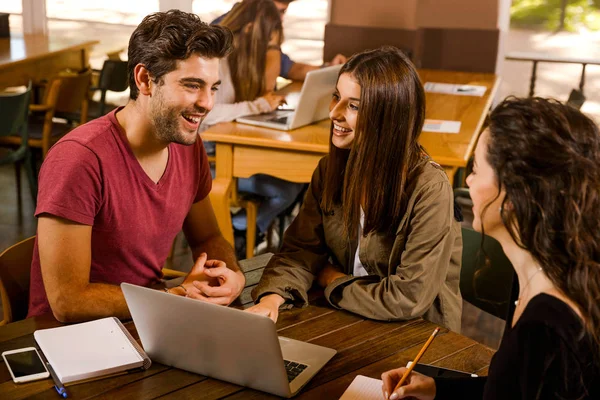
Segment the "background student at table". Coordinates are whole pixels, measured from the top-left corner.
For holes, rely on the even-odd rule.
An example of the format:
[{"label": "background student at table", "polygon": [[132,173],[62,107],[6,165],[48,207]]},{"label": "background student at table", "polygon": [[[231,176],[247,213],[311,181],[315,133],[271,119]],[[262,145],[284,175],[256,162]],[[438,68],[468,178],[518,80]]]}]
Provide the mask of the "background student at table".
[{"label": "background student at table", "polygon": [[[220,63],[220,71],[221,85],[215,97],[215,105],[202,124],[201,131],[216,123],[231,121],[241,116],[270,112],[284,102],[284,98],[271,92],[279,72],[280,48],[283,32],[280,16],[272,0],[245,0],[236,4],[219,24],[231,30],[234,35],[234,51]],[[293,203],[302,189],[304,184],[294,183],[263,174],[258,174],[246,179],[238,179],[238,191],[253,194],[263,197],[257,213],[257,227],[260,234],[265,234],[273,220]],[[232,220],[235,230],[237,256],[245,254],[245,232],[248,226],[244,209],[233,216]],[[214,143],[206,142],[207,153],[214,154]]]},{"label": "background student at table", "polygon": [[[172,10],[147,16],[132,34],[128,47],[130,99],[127,105],[73,130],[52,147],[41,168],[36,215],[39,219],[31,273],[29,317],[52,312],[60,322],[73,322],[111,316],[127,319],[129,311],[119,284],[125,282],[146,286],[160,286],[163,266],[174,238],[183,228],[197,263],[181,286],[171,292],[226,305],[236,298],[243,288],[245,280],[237,265],[233,250],[220,233],[210,200],[211,180],[207,157],[197,133],[200,121],[213,105],[213,92],[217,89],[219,60],[231,50],[232,34],[224,28],[205,24],[194,14]],[[205,281],[215,279],[218,274],[220,287],[208,287]],[[202,293],[195,285],[197,280],[201,281]]]},{"label": "background student at table", "polygon": [[[292,61],[288,55],[282,52],[281,54],[280,69],[280,76],[284,78],[302,82],[305,78],[307,73],[313,70],[320,68],[322,66],[316,66],[299,62]],[[295,0],[272,0],[278,11],[282,22],[290,3]],[[345,55],[337,54],[332,60],[323,64],[325,66],[343,64],[346,60]],[[218,24],[229,14],[227,13],[215,19],[211,24]],[[236,8],[237,3],[233,6],[232,10]]]},{"label": "background student at table", "polygon": [[459,275],[462,246],[460,228],[454,216],[452,189],[443,170],[424,153],[418,142],[425,115],[425,94],[415,67],[401,51],[391,46],[354,55],[342,68],[330,106],[332,129],[329,155],[323,158],[315,171],[300,212],[285,234],[281,252],[273,256],[252,295],[258,304],[249,310],[266,315],[276,320],[279,308],[284,302],[298,306],[308,304],[307,292],[315,279],[325,290],[325,296],[332,305],[373,319],[384,320],[410,319],[421,316],[456,331],[460,331],[461,301],[459,290]]},{"label": "background student at table", "polygon": [[434,379],[412,372],[406,385],[392,395],[391,391],[406,369],[402,368],[383,373],[385,397],[427,399],[600,399],[600,254],[600,168],[600,132],[593,121],[574,108],[554,101],[537,98],[520,99],[508,98],[491,113],[489,128],[484,131],[476,148],[473,172],[467,179],[473,202],[474,228],[498,240],[517,273],[520,291],[512,323],[490,365],[488,377],[473,379]]}]

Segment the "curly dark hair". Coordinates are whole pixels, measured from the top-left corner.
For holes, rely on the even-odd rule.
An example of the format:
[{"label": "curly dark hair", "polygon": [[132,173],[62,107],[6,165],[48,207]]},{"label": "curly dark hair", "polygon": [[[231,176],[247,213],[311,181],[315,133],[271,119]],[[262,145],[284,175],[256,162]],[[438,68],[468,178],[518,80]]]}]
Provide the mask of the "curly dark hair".
[{"label": "curly dark hair", "polygon": [[145,17],[132,34],[129,42],[128,53],[128,69],[130,92],[130,98],[136,100],[139,93],[135,82],[134,69],[137,64],[143,64],[149,72],[154,81],[160,84],[164,75],[176,69],[176,60],[185,60],[194,54],[207,58],[222,58],[228,55],[232,49],[233,37],[230,31],[223,27],[209,25],[201,21],[197,15],[177,10],[168,10],[170,11],[153,13]]},{"label": "curly dark hair", "polygon": [[539,98],[528,98],[522,99],[511,97],[503,101],[491,114],[489,124],[490,139],[487,150],[487,160],[495,171],[499,188],[505,191],[502,216],[504,224],[517,244],[528,251],[540,265],[547,276],[559,290],[575,302],[584,319],[585,329],[600,351],[600,133],[594,122],[578,110],[554,100]]}]

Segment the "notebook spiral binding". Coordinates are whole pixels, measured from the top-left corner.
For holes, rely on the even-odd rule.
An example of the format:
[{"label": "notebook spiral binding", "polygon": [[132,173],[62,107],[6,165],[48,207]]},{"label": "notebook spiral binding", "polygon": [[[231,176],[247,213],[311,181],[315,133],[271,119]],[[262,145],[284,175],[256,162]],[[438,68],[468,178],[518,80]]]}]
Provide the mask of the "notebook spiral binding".
[{"label": "notebook spiral binding", "polygon": [[145,370],[151,367],[152,362],[143,349],[132,336],[128,330],[124,326],[118,318],[113,317],[117,324],[129,340],[134,348],[143,359],[143,364],[142,368]]}]

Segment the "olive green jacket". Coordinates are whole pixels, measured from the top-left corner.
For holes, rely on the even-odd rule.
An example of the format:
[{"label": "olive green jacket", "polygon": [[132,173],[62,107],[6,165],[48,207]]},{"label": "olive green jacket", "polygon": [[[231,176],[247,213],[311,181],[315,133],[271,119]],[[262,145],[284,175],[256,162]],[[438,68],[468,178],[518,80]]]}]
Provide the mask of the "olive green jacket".
[{"label": "olive green jacket", "polygon": [[376,320],[400,320],[422,317],[460,333],[462,303],[459,287],[462,246],[461,227],[454,217],[453,193],[447,177],[441,167],[429,162],[425,163],[408,203],[406,211],[394,235],[372,232],[360,240],[359,258],[369,276],[357,277],[352,275],[358,238],[349,239],[344,233],[341,205],[326,213],[320,208],[327,157],[323,157],[315,171],[299,214],[285,233],[282,250],[272,257],[252,295],[255,301],[265,294],[276,293],[285,298],[288,305],[304,306],[308,304],[307,293],[321,268],[330,261],[348,275],[329,284],[325,290],[325,295],[331,305]]}]

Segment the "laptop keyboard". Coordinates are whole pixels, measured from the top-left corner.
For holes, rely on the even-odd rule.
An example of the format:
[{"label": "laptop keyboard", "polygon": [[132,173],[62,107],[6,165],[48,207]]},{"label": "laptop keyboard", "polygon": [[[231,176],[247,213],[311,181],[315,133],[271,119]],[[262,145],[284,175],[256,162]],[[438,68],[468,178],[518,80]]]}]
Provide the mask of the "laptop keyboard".
[{"label": "laptop keyboard", "polygon": [[286,360],[284,360],[285,367],[287,372],[288,380],[290,382],[294,379],[307,368],[307,365],[302,364]]},{"label": "laptop keyboard", "polygon": [[287,124],[288,118],[288,116],[284,116],[282,117],[275,117],[268,120],[268,122],[270,122],[282,124]]}]

